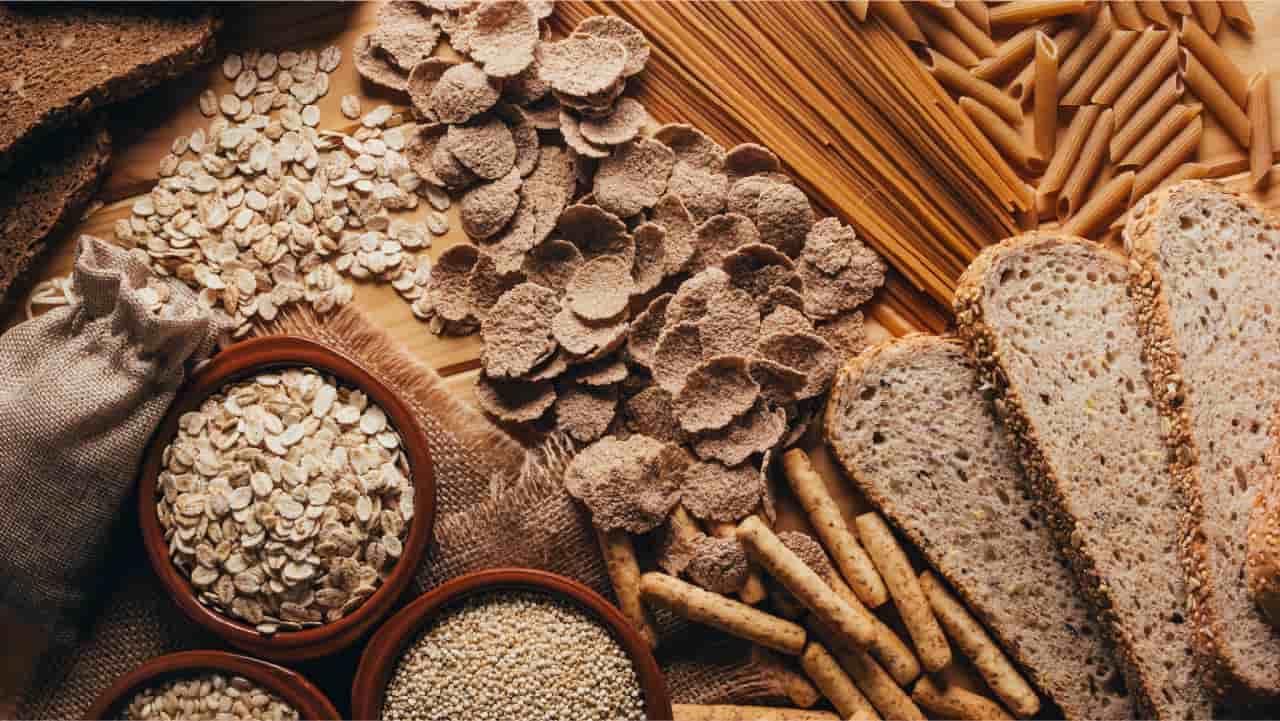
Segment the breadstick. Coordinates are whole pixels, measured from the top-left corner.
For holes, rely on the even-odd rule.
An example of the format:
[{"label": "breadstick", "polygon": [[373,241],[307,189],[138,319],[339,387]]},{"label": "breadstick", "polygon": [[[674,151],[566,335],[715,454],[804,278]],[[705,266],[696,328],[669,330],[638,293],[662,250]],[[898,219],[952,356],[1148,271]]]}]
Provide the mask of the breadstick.
[{"label": "breadstick", "polygon": [[904,41],[910,43],[925,43],[926,39],[901,0],[878,0],[871,5],[877,15]]},{"label": "breadstick", "polygon": [[642,597],[648,602],[659,605],[683,617],[790,655],[797,655],[802,652],[806,635],[804,629],[797,624],[768,614],[753,607],[706,590],[663,573],[649,572],[641,576],[640,587]]},{"label": "breadstick", "polygon": [[882,518],[874,511],[857,517],[855,521],[859,535],[875,565],[884,578],[889,591],[919,654],[922,665],[929,671],[938,671],[950,663],[952,656],[950,648],[923,594],[915,574],[905,553]]},{"label": "breadstick", "polygon": [[1250,85],[1247,107],[1251,125],[1250,166],[1250,173],[1252,184],[1255,188],[1265,187],[1268,183],[1268,176],[1273,160],[1270,115],[1270,80],[1267,72],[1259,72],[1254,77]]},{"label": "breadstick", "polygon": [[631,536],[623,530],[615,530],[605,533],[596,528],[596,535],[620,609],[650,647],[658,646],[658,635],[648,612],[641,601],[640,586],[640,571]]},{"label": "breadstick", "polygon": [[[1183,85],[1180,77],[1174,73],[1160,87],[1130,118],[1113,136],[1109,149],[1109,157],[1114,162],[1119,162],[1176,103],[1183,95]],[[1115,117],[1118,123],[1118,112]]]},{"label": "breadstick", "polygon": [[[750,564],[746,581],[738,593],[740,599],[745,603],[752,605],[758,604],[766,598],[768,594],[758,567],[754,564]],[[730,522],[707,521],[707,526],[711,534],[719,538],[734,538],[736,533],[736,525]]]},{"label": "breadstick", "polygon": [[929,46],[950,58],[963,67],[972,67],[979,62],[979,57],[962,38],[932,15],[930,10],[913,1],[910,12],[917,25],[928,40]]},{"label": "breadstick", "polygon": [[1126,29],[1133,30],[1143,30],[1147,25],[1133,0],[1112,0],[1109,4],[1113,12],[1117,24]]},{"label": "breadstick", "polygon": [[1097,105],[1087,105],[1077,109],[1067,130],[1040,182],[1038,190],[1041,194],[1048,195],[1058,192],[1066,181],[1068,174],[1077,164],[1084,146],[1090,136],[1092,130],[1102,112],[1102,107]]},{"label": "breadstick", "polygon": [[1248,91],[1248,82],[1244,74],[1240,69],[1204,29],[1191,18],[1183,18],[1178,31],[1179,41],[1190,50],[1200,62],[1228,93],[1238,106],[1245,107]]},{"label": "breadstick", "polygon": [[774,608],[782,617],[792,620],[800,620],[805,614],[805,608],[784,588],[772,583],[769,589],[769,595]]},{"label": "breadstick", "polygon": [[673,704],[673,721],[839,721],[839,716],[829,711],[766,706],[677,704]]},{"label": "breadstick", "polygon": [[829,493],[824,480],[813,468],[808,456],[802,449],[793,449],[784,454],[782,461],[785,476],[792,491],[809,518],[818,538],[832,558],[837,568],[865,606],[875,609],[889,600],[887,589],[867,554],[847,525],[836,503]]},{"label": "breadstick", "polygon": [[941,718],[974,721],[1013,721],[1013,717],[995,702],[985,697],[967,690],[955,684],[938,685],[929,676],[921,678],[916,684],[912,692],[912,699],[920,706]]},{"label": "breadstick", "polygon": [[1164,0],[1164,5],[1167,11],[1174,14],[1184,16],[1190,16],[1193,12],[1189,0]]},{"label": "breadstick", "polygon": [[1207,108],[1241,146],[1247,148],[1250,142],[1251,131],[1248,117],[1219,82],[1189,50],[1183,48],[1180,52],[1178,65],[1179,73],[1188,88],[1204,103]]},{"label": "breadstick", "polygon": [[1089,235],[1122,213],[1129,206],[1135,184],[1135,172],[1127,171],[1116,176],[1095,192],[1083,206],[1061,227],[1064,233],[1081,236]]},{"label": "breadstick", "polygon": [[1251,35],[1256,31],[1256,27],[1245,4],[1242,0],[1220,0],[1219,4],[1224,18],[1236,31],[1246,35]]},{"label": "breadstick", "polygon": [[1147,164],[1135,178],[1131,191],[1131,202],[1135,202],[1155,187],[1185,161],[1196,153],[1203,131],[1203,118],[1197,117],[1172,139],[1160,153]]},{"label": "breadstick", "polygon": [[858,689],[836,660],[820,643],[811,640],[807,644],[801,658],[801,665],[805,672],[837,710],[843,719],[879,719],[880,717],[872,706]]},{"label": "breadstick", "polygon": [[1026,718],[1035,715],[1040,710],[1040,700],[1032,688],[1020,675],[979,623],[941,583],[931,572],[927,571],[920,576],[920,583],[934,611],[948,634],[956,643],[962,653],[969,658],[991,689],[1017,717]]},{"label": "breadstick", "polygon": [[766,668],[782,687],[784,695],[797,707],[809,708],[821,700],[822,695],[803,673],[796,671],[773,652],[759,645],[753,645],[752,656],[757,663]]},{"label": "breadstick", "polygon": [[1086,2],[1082,0],[1016,0],[989,9],[989,20],[992,26],[1011,25],[1025,25],[1057,16],[1082,13],[1086,8]]},{"label": "breadstick", "polygon": [[1122,168],[1129,168],[1145,166],[1184,128],[1200,115],[1202,105],[1177,105],[1170,109],[1142,139],[1116,164]]},{"label": "breadstick", "polygon": [[1086,105],[1100,85],[1113,71],[1124,55],[1136,42],[1140,34],[1134,31],[1118,30],[1113,32],[1107,42],[1080,76],[1061,97],[1061,104],[1071,106]]},{"label": "breadstick", "polygon": [[1052,156],[1056,139],[1058,110],[1057,93],[1058,49],[1044,33],[1036,33],[1035,74],[1034,125],[1035,144],[1037,151],[1042,158],[1047,158]]},{"label": "breadstick", "polygon": [[1011,37],[999,46],[996,55],[985,60],[973,69],[973,73],[982,80],[993,82],[1010,74],[1029,60],[1034,52],[1034,38],[1036,32],[1053,33],[1059,26],[1059,21],[1047,20],[1023,30]]},{"label": "breadstick", "polygon": [[945,26],[962,39],[969,48],[980,58],[993,57],[997,51],[997,46],[990,36],[989,29],[984,29],[980,26],[961,9],[954,7],[947,8],[941,7],[934,10]]},{"label": "breadstick", "polygon": [[[870,614],[874,627],[874,639],[867,650],[884,666],[886,670],[900,686],[905,686],[920,675],[921,669],[919,662],[905,642],[886,624],[876,614]],[[833,571],[826,579],[834,591],[849,604],[856,607],[862,606],[855,594],[838,574]]]},{"label": "breadstick", "polygon": [[1113,105],[1117,125],[1123,126],[1150,96],[1160,88],[1169,76],[1176,76],[1176,70],[1179,47],[1176,34],[1168,33],[1165,41],[1148,64],[1119,96]]},{"label": "breadstick", "polygon": [[1138,74],[1148,67],[1149,62],[1165,44],[1171,33],[1151,27],[1141,33],[1138,38],[1115,66],[1110,75],[1106,77],[1091,97],[1091,102],[1096,104],[1111,105],[1127,89]]},{"label": "breadstick", "polygon": [[803,605],[832,628],[841,644],[865,649],[874,640],[874,626],[868,611],[852,607],[841,598],[758,518],[749,517],[740,524],[737,533],[750,555],[758,561],[772,577],[782,585]]},{"label": "breadstick", "polygon": [[1211,35],[1216,34],[1222,19],[1222,10],[1216,0],[1201,0],[1193,4],[1193,9],[1196,17],[1205,31]]},{"label": "breadstick", "polygon": [[1068,55],[1060,59],[1059,92],[1064,94],[1072,86],[1106,44],[1115,26],[1110,7],[1106,5],[1097,15],[1093,24],[1074,50]]},{"label": "breadstick", "polygon": [[970,96],[993,110],[1011,124],[1016,125],[1022,122],[1023,115],[1021,107],[1016,100],[989,83],[979,78],[944,55],[926,47],[918,46],[916,52],[925,68],[929,72],[945,87],[960,95]]},{"label": "breadstick", "polygon": [[963,96],[958,101],[961,108],[979,129],[1005,158],[1016,166],[1033,173],[1041,169],[1044,162],[1025,141],[1020,134],[1006,123],[990,109],[968,96]]},{"label": "breadstick", "polygon": [[808,620],[809,626],[814,635],[826,641],[826,647],[864,695],[885,719],[909,719],[922,721],[925,717],[904,691],[870,654],[860,649],[843,648],[831,640],[831,629],[811,614]]},{"label": "breadstick", "polygon": [[[1035,63],[1028,63],[1009,85],[1006,93],[1020,104],[1034,95],[1034,87]],[[1052,36],[1052,42],[1057,49],[1059,64],[1073,51],[1084,35],[1085,29],[1077,25],[1073,25],[1065,28]]]},{"label": "breadstick", "polygon": [[1104,158],[1108,155],[1108,149],[1114,128],[1112,109],[1104,110],[1091,131],[1081,151],[1078,159],[1060,190],[1055,208],[1058,219],[1063,222],[1077,211],[1094,179],[1102,166]]},{"label": "breadstick", "polygon": [[1167,28],[1173,28],[1173,21],[1160,0],[1136,0],[1136,4],[1143,15],[1153,22],[1162,27]]}]

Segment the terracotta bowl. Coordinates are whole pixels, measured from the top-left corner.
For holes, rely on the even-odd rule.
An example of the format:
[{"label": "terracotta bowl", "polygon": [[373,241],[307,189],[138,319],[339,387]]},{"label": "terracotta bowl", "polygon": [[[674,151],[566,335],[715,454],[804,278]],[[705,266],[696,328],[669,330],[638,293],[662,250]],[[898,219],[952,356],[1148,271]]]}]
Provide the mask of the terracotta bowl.
[{"label": "terracotta bowl", "polygon": [[352,687],[352,717],[360,719],[380,719],[386,687],[402,654],[418,635],[445,610],[471,595],[497,590],[528,590],[541,592],[577,606],[606,627],[631,659],[641,686],[646,718],[651,719],[671,719],[673,713],[666,681],[649,647],[616,607],[584,585],[566,577],[543,571],[520,568],[500,568],[467,574],[446,583],[421,596],[386,622],[371,639],[363,652]]},{"label": "terracotta bowl", "polygon": [[299,674],[274,664],[244,656],[220,651],[188,651],[156,657],[119,679],[100,695],[86,715],[88,719],[121,719],[124,707],[135,693],[169,679],[186,676],[205,671],[218,671],[247,678],[275,694],[298,711],[301,718],[308,721],[334,720],[342,718],[336,709],[320,690]]},{"label": "terracotta bowl", "polygon": [[[255,339],[236,344],[219,353],[189,379],[150,443],[140,475],[138,499],[140,524],[148,558],[170,596],[189,619],[234,646],[258,656],[283,661],[298,661],[328,655],[354,643],[393,608],[419,566],[431,537],[435,507],[434,471],[425,434],[408,406],[394,392],[353,361],[313,341],[288,335]],[[180,416],[199,407],[205,399],[227,384],[274,368],[311,366],[363,391],[382,408],[401,436],[415,487],[415,510],[401,556],[379,589],[354,611],[335,622],[308,629],[280,632],[268,637],[257,632],[253,626],[217,612],[199,602],[190,583],[170,559],[156,511],[156,480],[161,469],[163,451],[177,434]]]}]

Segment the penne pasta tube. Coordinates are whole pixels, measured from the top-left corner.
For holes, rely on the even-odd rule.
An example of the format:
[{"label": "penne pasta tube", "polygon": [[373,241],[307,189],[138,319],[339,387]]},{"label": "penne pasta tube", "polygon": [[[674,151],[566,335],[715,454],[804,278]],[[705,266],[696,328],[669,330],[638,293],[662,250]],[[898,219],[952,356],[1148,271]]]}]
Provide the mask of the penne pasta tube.
[{"label": "penne pasta tube", "polygon": [[1022,677],[980,624],[931,572],[925,571],[919,579],[928,599],[944,628],[965,656],[970,659],[990,688],[1014,714],[1021,718],[1031,717],[1039,711],[1040,701],[1035,692]]},{"label": "penne pasta tube", "polygon": [[959,95],[970,96],[990,108],[1011,124],[1020,124],[1023,118],[1021,106],[1011,97],[989,83],[980,79],[944,55],[930,48],[918,46],[916,51],[926,69],[945,87]]},{"label": "penne pasta tube", "polygon": [[1075,82],[1061,97],[1061,105],[1076,106],[1087,104],[1096,90],[1113,71],[1122,58],[1136,42],[1140,33],[1126,30],[1118,30],[1112,32],[1106,43]]},{"label": "penne pasta tube", "polygon": [[1167,11],[1175,15],[1188,16],[1194,14],[1189,0],[1164,0],[1164,5]]},{"label": "penne pasta tube", "polygon": [[1003,156],[1014,165],[1030,172],[1037,172],[1044,162],[1036,155],[1033,148],[1029,147],[1021,135],[986,106],[967,96],[962,96],[959,101],[960,107]]},{"label": "penne pasta tube", "polygon": [[1082,0],[1016,0],[989,9],[989,20],[992,26],[1026,25],[1050,18],[1081,13],[1086,10],[1086,2]]},{"label": "penne pasta tube", "polygon": [[596,528],[596,534],[606,565],[606,569],[618,601],[619,608],[651,648],[658,645],[658,636],[649,613],[641,601],[640,580],[641,576],[631,537],[623,530],[603,532]]},{"label": "penne pasta tube", "polygon": [[1203,179],[1209,176],[1212,170],[1211,166],[1203,163],[1193,162],[1180,164],[1177,169],[1157,185],[1158,188],[1184,181],[1189,180]]},{"label": "penne pasta tube", "polygon": [[1060,60],[1059,83],[1059,92],[1063,93],[1072,86],[1106,44],[1115,26],[1109,5],[1105,6],[1096,16],[1094,23],[1072,52]]},{"label": "penne pasta tube", "polygon": [[[755,564],[750,564],[746,581],[738,593],[739,597],[743,602],[754,605],[763,601],[768,595],[760,570]],[[736,534],[736,524],[728,522],[707,521],[707,527],[711,535],[720,538],[734,538]]]},{"label": "penne pasta tube", "polygon": [[[1035,230],[1039,226],[1040,210],[1042,203],[1042,198],[1037,195],[1036,200],[1028,209],[1019,213],[1017,217],[1017,224],[1019,229],[1025,231]],[[1029,184],[1027,188],[1032,188]]]},{"label": "penne pasta tube", "polygon": [[833,705],[843,719],[880,719],[879,715],[837,661],[820,642],[810,640],[800,658],[801,665],[806,674]]},{"label": "penne pasta tube", "polygon": [[860,22],[865,22],[868,16],[870,0],[851,0],[850,3],[855,18]]},{"label": "penne pasta tube", "polygon": [[1143,15],[1150,20],[1161,27],[1168,28],[1173,28],[1173,21],[1160,0],[1136,0],[1136,4]]},{"label": "penne pasta tube", "polygon": [[809,627],[815,636],[827,640],[826,646],[859,689],[885,719],[906,719],[924,721],[924,715],[910,698],[886,671],[866,652],[860,649],[843,648],[831,641],[831,630],[815,617],[811,616],[808,621]]},{"label": "penne pasta tube", "polygon": [[1179,46],[1176,34],[1169,33],[1164,42],[1151,60],[1122,92],[1112,105],[1116,112],[1116,121],[1118,125],[1124,125],[1134,113],[1169,76],[1176,74]]},{"label": "penne pasta tube", "polygon": [[[1180,77],[1175,74],[1168,77],[1160,87],[1129,119],[1115,134],[1111,140],[1109,157],[1112,162],[1119,162],[1146,134],[1183,95],[1183,86]],[[1118,122],[1119,112],[1116,116]]]},{"label": "penne pasta tube", "polygon": [[1062,232],[1072,235],[1086,236],[1103,227],[1110,221],[1122,213],[1129,206],[1135,184],[1135,172],[1127,171],[1116,176],[1096,191],[1074,216],[1063,225]]},{"label": "penne pasta tube", "polygon": [[1177,105],[1167,111],[1137,144],[1116,163],[1121,169],[1146,166],[1175,136],[1200,115],[1202,106],[1197,105]]},{"label": "penne pasta tube", "polygon": [[989,29],[985,30],[977,24],[967,15],[956,7],[935,8],[934,12],[946,27],[963,40],[968,47],[980,58],[986,58],[994,56],[997,51],[997,46],[990,36]]},{"label": "penne pasta tube", "polygon": [[1211,35],[1216,34],[1221,23],[1222,17],[1222,11],[1221,7],[1216,0],[1202,0],[1193,4],[1193,8],[1196,18],[1204,29]]},{"label": "penne pasta tube", "polygon": [[999,46],[996,55],[985,60],[973,69],[973,73],[982,80],[994,82],[1013,73],[1015,69],[1020,68],[1031,58],[1034,51],[1034,39],[1036,31],[1050,33],[1058,27],[1058,21],[1050,20],[1025,29],[1014,35]]},{"label": "penne pasta tube", "polygon": [[1244,74],[1205,30],[1191,18],[1183,18],[1178,33],[1180,43],[1190,50],[1199,61],[1227,92],[1239,107],[1245,106],[1248,89],[1248,82]]},{"label": "penne pasta tube", "polygon": [[1252,19],[1245,3],[1241,0],[1220,0],[1219,5],[1224,19],[1238,32],[1251,36],[1256,30],[1256,26]]},{"label": "penne pasta tube", "polygon": [[941,718],[968,721],[1013,721],[1012,717],[994,701],[956,685],[943,682],[935,683],[932,678],[925,676],[918,681],[912,691],[912,698],[919,706]]},{"label": "penne pasta tube", "polygon": [[1058,50],[1048,36],[1038,31],[1036,35],[1035,73],[1034,122],[1034,136],[1037,153],[1044,159],[1053,155],[1057,131],[1058,105],[1057,101],[1058,57]]},{"label": "penne pasta tube", "polygon": [[1204,104],[1234,139],[1244,148],[1249,147],[1250,137],[1250,127],[1248,118],[1240,105],[1236,103],[1220,83],[1188,49],[1184,48],[1180,51],[1178,67],[1179,73],[1185,84]]},{"label": "penne pasta tube", "polygon": [[1115,101],[1140,73],[1149,66],[1149,61],[1166,45],[1172,33],[1152,27],[1143,31],[1091,97],[1092,104],[1113,105]]},{"label": "penne pasta tube", "polygon": [[1197,118],[1187,126],[1149,163],[1135,177],[1129,198],[1130,204],[1134,203],[1156,187],[1197,151],[1203,130],[1203,119]]},{"label": "penne pasta tube", "polygon": [[1056,213],[1059,221],[1064,222],[1077,211],[1108,153],[1108,146],[1114,130],[1113,113],[1112,109],[1105,109],[1099,117],[1086,140],[1075,163],[1062,186],[1056,204]]},{"label": "penne pasta tube", "polygon": [[962,39],[935,17],[931,11],[918,3],[912,3],[910,13],[916,24],[928,40],[929,46],[964,67],[969,68],[978,64],[980,58]]},{"label": "penne pasta tube", "polygon": [[1048,195],[1056,193],[1063,187],[1069,173],[1077,164],[1083,148],[1103,110],[1099,105],[1087,105],[1077,109],[1064,136],[1041,179],[1038,189],[1039,194]]},{"label": "penne pasta tube", "polygon": [[1142,30],[1147,27],[1147,23],[1133,0],[1111,0],[1109,4],[1118,25],[1123,28],[1131,30]]},{"label": "penne pasta tube", "polygon": [[771,706],[753,706],[720,704],[710,705],[677,703],[672,705],[674,721],[839,721],[839,716],[829,711],[823,710],[788,708]]},{"label": "penne pasta tube", "polygon": [[[1015,78],[1007,88],[1007,94],[1019,103],[1023,103],[1034,95],[1034,85],[1035,63],[1029,63]],[[1072,25],[1061,30],[1052,36],[1052,41],[1057,50],[1059,64],[1077,45],[1084,35],[1085,29],[1078,25]]]},{"label": "penne pasta tube", "polygon": [[990,35],[991,31],[991,26],[987,4],[982,0],[957,0],[956,6],[958,10],[964,14],[978,27],[985,33]]},{"label": "penne pasta tube", "polygon": [[1270,114],[1270,78],[1266,72],[1259,72],[1254,77],[1249,87],[1247,110],[1251,126],[1251,143],[1249,148],[1251,181],[1255,188],[1265,187],[1268,183],[1268,177],[1273,161]]},{"label": "penne pasta tube", "polygon": [[872,6],[877,15],[903,40],[907,42],[925,43],[926,39],[901,0],[877,0]]},{"label": "penne pasta tube", "polygon": [[709,626],[789,655],[799,655],[803,650],[807,634],[801,626],[769,614],[742,603],[703,589],[669,575],[650,571],[641,576],[640,591],[645,601],[661,606],[686,619]]}]

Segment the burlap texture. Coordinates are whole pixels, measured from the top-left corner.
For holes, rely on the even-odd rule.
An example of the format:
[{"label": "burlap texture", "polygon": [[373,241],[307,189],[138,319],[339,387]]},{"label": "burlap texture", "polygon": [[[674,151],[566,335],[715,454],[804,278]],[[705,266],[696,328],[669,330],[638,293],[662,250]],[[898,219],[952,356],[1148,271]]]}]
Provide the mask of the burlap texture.
[{"label": "burlap texture", "polygon": [[[344,308],[321,319],[303,307],[287,310],[262,334],[287,333],[310,337],[352,358],[400,393],[415,412],[427,434],[436,470],[438,513],[433,545],[414,583],[415,594],[465,572],[504,564],[542,568],[570,576],[611,597],[607,576],[586,518],[563,490],[556,475],[571,449],[554,443],[531,453],[447,391],[438,375],[355,309]],[[107,602],[86,641],[74,652],[49,665],[20,708],[20,715],[33,718],[78,718],[111,681],[153,656],[187,648],[215,648],[223,646],[185,621],[151,576],[134,527],[130,536],[120,538],[122,566],[133,569]],[[764,668],[752,663],[746,646],[706,631],[666,621],[662,662],[675,700],[687,703],[742,702],[780,696],[779,686]],[[332,659],[305,664],[302,671],[312,676],[342,709],[359,649]]]}]

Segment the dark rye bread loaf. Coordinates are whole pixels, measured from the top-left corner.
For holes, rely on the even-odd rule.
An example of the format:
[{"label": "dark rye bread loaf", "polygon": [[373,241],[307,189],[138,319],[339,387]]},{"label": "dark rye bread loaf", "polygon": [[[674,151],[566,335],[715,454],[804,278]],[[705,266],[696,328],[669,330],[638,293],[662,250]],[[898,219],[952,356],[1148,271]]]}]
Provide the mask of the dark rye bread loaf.
[{"label": "dark rye bread loaf", "polygon": [[110,137],[105,129],[93,127],[73,127],[55,133],[41,144],[38,162],[25,166],[22,173],[0,174],[0,308],[5,307],[12,298],[16,280],[44,250],[49,238],[74,224],[80,217],[104,175],[111,153]]},{"label": "dark rye bread loaf", "polygon": [[1208,655],[1214,691],[1235,702],[1277,701],[1280,696],[1280,633],[1268,623],[1247,592],[1244,576],[1247,525],[1253,499],[1265,484],[1272,412],[1280,395],[1280,231],[1275,220],[1251,202],[1210,182],[1179,183],[1147,197],[1136,206],[1124,232],[1134,267],[1129,286],[1153,378],[1159,411],[1172,427],[1173,474],[1188,503],[1183,549],[1193,603],[1191,617],[1201,649]]},{"label": "dark rye bread loaf", "polygon": [[217,20],[204,6],[147,3],[106,5],[79,3],[18,4],[0,3],[0,56],[5,58],[4,68],[0,69],[0,172],[6,171],[24,151],[37,152],[39,142],[57,129],[78,121],[95,108],[135,96],[159,83],[176,77],[212,58]]},{"label": "dark rye bread loaf", "polygon": [[1081,588],[1098,610],[1113,640],[1141,718],[1209,719],[1213,708],[1195,657],[1177,546],[1182,503],[1170,476],[1161,427],[1143,361],[1135,314],[1127,295],[1127,262],[1117,253],[1077,237],[1042,232],[1022,235],[985,249],[962,276],[954,300],[958,326],[983,380],[997,393],[996,407],[1018,449],[1026,474]]},{"label": "dark rye bread loaf", "polygon": [[1035,685],[1071,719],[1131,719],[1134,713],[1111,650],[1028,494],[1014,451],[979,384],[978,375],[959,340],[916,334],[884,343],[859,354],[840,371],[828,402],[825,429],[827,443],[857,488],[919,549],[927,561],[945,577]]}]

